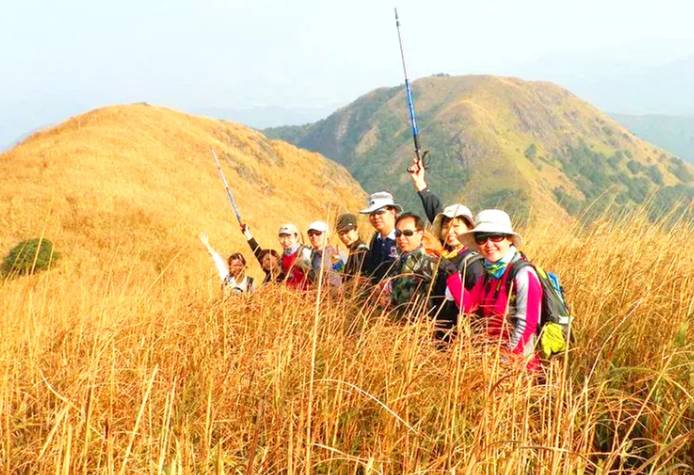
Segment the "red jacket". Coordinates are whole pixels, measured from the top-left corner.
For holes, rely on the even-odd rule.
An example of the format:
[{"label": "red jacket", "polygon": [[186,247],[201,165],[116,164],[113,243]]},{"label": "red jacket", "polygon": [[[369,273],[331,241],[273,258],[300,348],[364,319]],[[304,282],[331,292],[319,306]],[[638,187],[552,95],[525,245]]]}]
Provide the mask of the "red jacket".
[{"label": "red jacket", "polygon": [[[286,277],[285,280],[285,284],[290,288],[300,290],[306,290],[309,286],[308,271],[303,260],[306,258],[302,254],[306,248],[300,245],[296,252],[290,255],[282,254],[281,261],[282,270]],[[302,262],[297,262],[300,258]]]}]

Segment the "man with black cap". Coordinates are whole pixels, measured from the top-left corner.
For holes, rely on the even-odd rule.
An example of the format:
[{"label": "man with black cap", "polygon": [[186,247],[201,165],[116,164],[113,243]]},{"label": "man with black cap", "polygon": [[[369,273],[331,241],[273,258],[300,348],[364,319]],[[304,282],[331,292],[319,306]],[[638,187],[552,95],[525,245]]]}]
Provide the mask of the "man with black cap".
[{"label": "man with black cap", "polygon": [[348,279],[361,274],[364,260],[369,248],[361,239],[358,233],[357,224],[357,217],[352,214],[342,214],[338,219],[336,225],[337,232],[340,240],[349,249],[349,254],[343,272]]},{"label": "man with black cap", "polygon": [[376,231],[370,243],[368,251],[365,256],[362,273],[371,279],[372,283],[376,284],[382,281],[389,271],[398,256],[395,239],[395,221],[402,208],[394,202],[393,197],[390,193],[384,191],[372,194],[369,198],[368,206],[359,213],[369,215],[369,221]]}]

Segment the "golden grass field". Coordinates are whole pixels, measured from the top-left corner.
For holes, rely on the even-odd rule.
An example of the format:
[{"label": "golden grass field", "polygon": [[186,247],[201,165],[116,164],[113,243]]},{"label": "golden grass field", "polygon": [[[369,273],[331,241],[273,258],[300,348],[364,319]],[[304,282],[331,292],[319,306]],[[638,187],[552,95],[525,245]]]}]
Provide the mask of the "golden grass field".
[{"label": "golden grass field", "polygon": [[465,324],[454,344],[444,350],[434,347],[429,322],[398,324],[372,306],[313,292],[300,295],[278,288],[264,288],[248,298],[219,299],[217,280],[193,267],[178,267],[176,255],[163,263],[167,271],[159,274],[140,270],[135,259],[114,255],[134,265],[126,280],[114,275],[108,260],[98,272],[68,273],[60,267],[34,276],[5,280],[0,287],[0,410],[2,414],[0,452],[4,473],[608,473],[691,473],[694,466],[694,263],[689,244],[693,223],[680,223],[668,231],[636,215],[618,222],[599,222],[584,229],[538,224],[525,231],[528,255],[561,274],[576,317],[574,330],[579,339],[566,358],[554,361],[543,384],[521,370],[502,363],[494,346],[485,346]]},{"label": "golden grass field", "polygon": [[[543,383],[501,360],[497,348],[482,341],[464,322],[450,348],[436,348],[428,320],[405,324],[385,315],[368,300],[364,303],[315,291],[299,294],[280,288],[263,288],[251,296],[222,299],[212,264],[194,234],[205,229],[224,254],[237,249],[249,254],[227,208],[204,142],[219,123],[182,120],[178,129],[143,105],[108,111],[127,118],[87,114],[95,135],[78,117],[61,127],[76,137],[70,147],[55,130],[41,133],[0,158],[0,170],[12,186],[0,189],[1,254],[21,239],[45,235],[63,256],[49,272],[0,280],[0,473],[492,473],[692,473],[694,464],[694,257],[690,248],[694,222],[679,222],[671,227],[649,223],[643,213],[580,227],[538,217],[524,232],[527,255],[561,276],[574,313],[577,341],[565,359],[554,360]],[[266,143],[307,178],[302,185],[270,176],[272,192],[247,194],[239,200],[265,245],[271,247],[276,228],[290,212],[300,226],[323,213],[359,209],[364,193],[350,181],[330,182],[330,172],[342,180],[342,170],[323,165],[306,168],[306,161],[319,159],[240,127],[223,125],[223,130],[246,134],[258,144]],[[118,146],[105,146],[111,126],[134,123],[154,145],[123,144],[121,128],[111,134]],[[194,153],[171,154],[180,144],[156,135],[157,123],[173,138],[192,128],[200,133]],[[297,193],[302,207],[278,209],[277,193]],[[136,158],[162,151],[155,168]],[[254,158],[252,150],[238,160]]]}]

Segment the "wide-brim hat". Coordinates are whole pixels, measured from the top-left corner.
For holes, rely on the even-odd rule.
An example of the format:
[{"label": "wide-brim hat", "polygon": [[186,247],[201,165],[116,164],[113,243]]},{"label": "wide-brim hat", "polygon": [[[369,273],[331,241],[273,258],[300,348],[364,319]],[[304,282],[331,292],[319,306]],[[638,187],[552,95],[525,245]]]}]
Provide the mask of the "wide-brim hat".
[{"label": "wide-brim hat", "polygon": [[477,248],[474,237],[476,233],[503,234],[509,236],[514,245],[518,248],[522,245],[522,237],[513,230],[511,220],[508,214],[502,210],[494,209],[488,209],[479,212],[475,218],[476,225],[472,230],[462,234],[461,241],[467,246],[473,248]]},{"label": "wide-brim hat", "polygon": [[474,221],[473,216],[469,208],[461,204],[457,203],[446,207],[443,211],[436,215],[432,224],[431,233],[439,239],[441,238],[442,222],[444,217],[451,219],[459,217],[464,218],[469,223],[474,226]]},{"label": "wide-brim hat", "polygon": [[398,213],[402,212],[402,207],[394,202],[393,196],[389,193],[384,191],[382,192],[377,192],[370,195],[367,205],[367,208],[360,210],[360,214],[370,214],[381,209],[385,207],[392,207],[396,209]]},{"label": "wide-brim hat", "polygon": [[328,224],[324,221],[317,220],[308,225],[307,232],[312,230],[317,231],[324,233],[327,233],[329,229]]}]

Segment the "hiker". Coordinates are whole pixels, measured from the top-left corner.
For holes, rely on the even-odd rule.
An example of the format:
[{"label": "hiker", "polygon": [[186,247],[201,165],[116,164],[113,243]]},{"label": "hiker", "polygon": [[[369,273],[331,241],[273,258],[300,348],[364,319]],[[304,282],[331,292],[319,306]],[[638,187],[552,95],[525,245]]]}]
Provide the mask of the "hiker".
[{"label": "hiker", "polygon": [[440,241],[443,248],[440,254],[443,259],[439,269],[432,298],[434,306],[432,314],[436,317],[438,329],[436,336],[443,339],[448,340],[451,334],[450,330],[456,327],[459,311],[450,292],[446,290],[448,278],[452,273],[460,273],[464,289],[459,290],[460,294],[469,292],[474,288],[477,281],[484,276],[484,271],[479,254],[458,240],[458,236],[474,228],[474,221],[471,211],[464,205],[456,203],[443,208],[440,200],[429,188],[424,177],[424,168],[412,165],[408,170],[427,216],[432,225],[431,232]]},{"label": "hiker", "polygon": [[[483,257],[484,277],[470,294],[472,302],[465,304],[465,311],[473,310],[486,325],[487,335],[493,338],[501,338],[507,351],[528,359],[528,369],[538,368],[539,361],[535,354],[535,348],[542,307],[543,290],[537,274],[532,266],[524,266],[514,269],[524,258],[519,249],[522,243],[521,236],[513,230],[509,215],[503,211],[495,209],[488,209],[480,212],[475,219],[476,225],[472,230],[459,235],[459,239],[470,247],[475,247]],[[457,303],[461,304],[460,285],[459,281],[457,285],[449,286]],[[450,280],[455,280],[455,274]]]},{"label": "hiker", "polygon": [[263,285],[273,282],[282,282],[285,276],[282,271],[280,255],[273,249],[265,249],[260,246],[252,234],[248,225],[241,223],[240,226],[243,234],[256,259],[259,263],[265,275]]},{"label": "hiker", "polygon": [[[390,293],[390,303],[397,311],[404,312],[412,304],[416,303],[418,298],[420,303],[425,301],[421,299],[428,299],[431,292],[432,282],[437,265],[437,259],[426,253],[422,241],[424,234],[424,221],[418,215],[411,213],[404,213],[398,217],[395,223],[395,235],[399,255],[389,274],[391,277],[388,283],[388,289]],[[429,310],[429,303],[424,305]]]},{"label": "hiker", "polygon": [[367,208],[361,210],[359,214],[367,214],[375,232],[370,242],[368,251],[364,259],[362,273],[375,284],[379,283],[386,275],[398,256],[395,240],[395,221],[402,208],[395,203],[391,194],[383,191],[372,194],[369,199]]},{"label": "hiker", "polygon": [[321,272],[327,279],[327,283],[333,287],[339,287],[342,282],[340,274],[344,266],[344,260],[336,248],[328,244],[329,227],[325,221],[314,221],[308,226],[307,233],[311,248],[310,260],[311,264],[311,271],[309,275],[311,281],[317,284]]},{"label": "hiker", "polygon": [[352,278],[361,274],[363,263],[369,248],[361,239],[358,233],[357,222],[357,217],[353,214],[348,214],[339,215],[336,224],[336,228],[340,241],[347,247],[349,254],[342,273],[348,278]]},{"label": "hiker", "polygon": [[222,290],[227,290],[235,294],[249,292],[253,290],[253,278],[245,274],[246,268],[246,261],[243,255],[237,252],[230,255],[226,262],[216,250],[209,244],[208,234],[200,233],[199,238],[212,258],[222,283]]},{"label": "hiker", "polygon": [[311,250],[299,241],[299,234],[297,228],[294,224],[288,223],[280,227],[278,233],[279,242],[283,250],[281,261],[281,265],[282,271],[285,275],[285,283],[289,288],[301,290],[306,290],[309,286],[309,274],[312,270],[311,259]]}]

